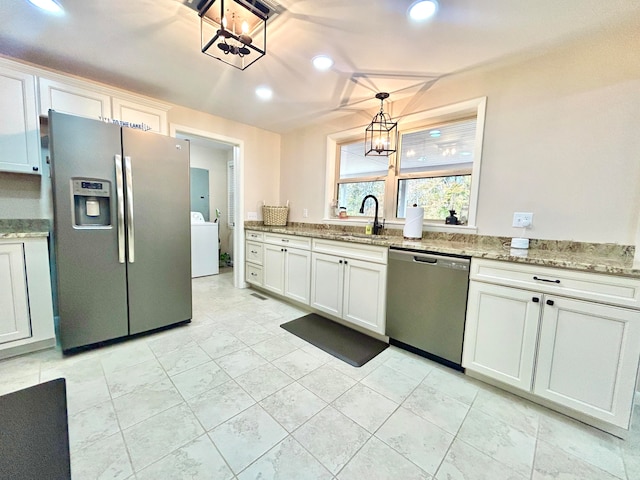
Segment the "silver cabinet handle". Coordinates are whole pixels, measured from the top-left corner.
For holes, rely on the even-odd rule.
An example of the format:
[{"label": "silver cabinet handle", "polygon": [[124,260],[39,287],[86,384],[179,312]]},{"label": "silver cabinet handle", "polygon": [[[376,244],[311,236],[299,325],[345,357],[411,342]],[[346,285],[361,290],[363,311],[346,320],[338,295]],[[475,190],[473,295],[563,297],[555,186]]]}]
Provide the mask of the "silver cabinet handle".
[{"label": "silver cabinet handle", "polygon": [[129,263],[134,263],[135,259],[135,241],[134,232],[133,209],[133,194],[132,183],[131,160],[131,156],[125,156],[125,174],[127,198],[127,228],[128,250],[128,259]]},{"label": "silver cabinet handle", "polygon": [[116,184],[117,200],[117,228],[118,250],[118,259],[119,263],[125,263],[125,246],[124,207],[123,173],[122,168],[122,159],[120,154],[115,154],[115,161]]}]

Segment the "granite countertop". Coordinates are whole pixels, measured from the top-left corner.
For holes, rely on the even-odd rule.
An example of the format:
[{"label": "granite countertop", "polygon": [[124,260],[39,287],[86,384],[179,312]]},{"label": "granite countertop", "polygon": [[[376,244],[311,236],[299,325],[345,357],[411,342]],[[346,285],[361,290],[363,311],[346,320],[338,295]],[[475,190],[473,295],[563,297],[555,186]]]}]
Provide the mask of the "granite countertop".
[{"label": "granite countertop", "polygon": [[0,219],[0,239],[32,238],[49,236],[50,223],[48,219]]},{"label": "granite countertop", "polygon": [[261,225],[257,222],[247,222],[244,229],[319,238],[387,247],[411,249],[419,251],[461,255],[472,257],[506,261],[600,273],[640,278],[640,265],[634,263],[635,247],[613,244],[595,244],[579,242],[532,240],[528,250],[511,249],[509,245],[510,239],[505,237],[493,237],[474,235],[425,232],[422,240],[407,240],[403,238],[401,230],[388,230],[386,235],[365,235],[362,228],[347,227],[337,228],[322,224],[292,224],[285,227],[273,227]]}]

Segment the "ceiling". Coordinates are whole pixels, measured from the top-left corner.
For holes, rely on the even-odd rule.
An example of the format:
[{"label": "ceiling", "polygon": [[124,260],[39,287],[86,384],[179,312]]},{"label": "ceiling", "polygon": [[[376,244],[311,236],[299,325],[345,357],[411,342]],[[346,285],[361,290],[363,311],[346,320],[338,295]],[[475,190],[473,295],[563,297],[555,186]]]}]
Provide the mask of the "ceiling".
[{"label": "ceiling", "polygon": [[[640,14],[640,3],[636,0],[540,0],[531,2],[508,0],[440,0],[437,16],[429,22],[416,24],[409,20],[406,13],[413,0],[278,0],[282,12],[268,22],[267,55],[242,72],[200,52],[200,22],[196,12],[179,0],[58,0],[65,10],[65,15],[55,16],[41,12],[25,0],[1,0],[0,10],[3,26],[0,32],[0,54],[16,58],[276,132],[284,133],[309,124],[327,121],[355,112],[361,113],[364,125],[380,107],[374,93],[386,91],[391,93],[391,101],[411,95],[424,94],[437,79],[465,69],[490,63],[506,57],[545,48]],[[310,60],[320,53],[332,56],[336,64],[328,71],[317,72]],[[257,100],[254,91],[260,85],[268,85],[274,91],[271,101]]]}]

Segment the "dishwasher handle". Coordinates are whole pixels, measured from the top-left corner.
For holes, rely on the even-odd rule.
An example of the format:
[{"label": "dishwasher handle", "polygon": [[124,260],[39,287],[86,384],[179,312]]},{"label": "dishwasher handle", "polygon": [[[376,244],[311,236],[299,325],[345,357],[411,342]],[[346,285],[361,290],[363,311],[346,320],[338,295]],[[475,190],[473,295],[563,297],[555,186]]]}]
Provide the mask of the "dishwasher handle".
[{"label": "dishwasher handle", "polygon": [[418,255],[414,255],[413,257],[413,261],[416,262],[430,264],[434,265],[437,264],[438,260],[437,258],[427,257],[423,257]]},{"label": "dishwasher handle", "polygon": [[418,264],[422,266],[434,266],[459,269],[460,270],[469,270],[470,259],[465,257],[446,256],[442,255],[409,251],[390,249],[389,254],[389,261],[400,261],[409,262],[414,264]]}]

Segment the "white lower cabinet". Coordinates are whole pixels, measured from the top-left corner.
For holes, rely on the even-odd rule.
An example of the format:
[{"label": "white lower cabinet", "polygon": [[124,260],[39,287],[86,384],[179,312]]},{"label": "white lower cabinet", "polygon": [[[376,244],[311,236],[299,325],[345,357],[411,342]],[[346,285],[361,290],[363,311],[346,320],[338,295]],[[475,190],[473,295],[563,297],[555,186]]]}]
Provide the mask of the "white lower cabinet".
[{"label": "white lower cabinet", "polygon": [[27,282],[24,258],[23,243],[17,244],[0,244],[0,303],[1,307],[0,312],[0,344],[31,337],[31,330],[27,292]]},{"label": "white lower cabinet", "polygon": [[[534,399],[538,398],[577,413],[577,418],[605,429],[610,425],[626,431],[629,427],[640,354],[640,304],[631,309],[640,288],[640,281],[631,278],[611,277],[611,286],[607,285],[607,276],[582,272],[553,271],[545,267],[543,276],[535,266],[474,259],[472,263],[462,364],[472,376],[473,372],[526,392]],[[619,300],[628,308],[591,301],[591,298],[608,295],[612,302],[617,300],[611,292],[625,291],[625,299]],[[518,278],[520,283],[528,278],[540,289],[511,288]],[[579,284],[581,288],[568,288],[567,284]],[[493,283],[478,280],[490,278]],[[578,298],[569,298],[569,292]]]},{"label": "white lower cabinet", "polygon": [[263,287],[272,292],[308,305],[310,290],[309,284],[311,255],[309,251],[299,249],[268,244],[264,244],[263,251],[264,256],[263,275]]},{"label": "white lower cabinet", "polygon": [[[385,333],[386,280],[386,249],[378,251],[381,247],[362,246],[362,250],[352,245],[345,246],[345,252],[353,256],[339,256],[341,246],[337,242],[314,240],[314,251],[312,255],[311,306],[317,309],[379,334]],[[375,261],[369,261],[353,258],[355,255],[364,258],[370,255]],[[333,253],[320,253],[315,250],[328,251]],[[385,263],[374,263],[383,259]]]},{"label": "white lower cabinet", "polygon": [[545,296],[539,339],[534,391],[536,395],[621,427],[628,428],[635,387],[640,349],[640,312],[633,310],[554,296]]},{"label": "white lower cabinet", "polygon": [[0,359],[54,346],[55,342],[47,238],[8,239],[0,239]]}]

